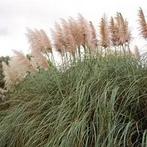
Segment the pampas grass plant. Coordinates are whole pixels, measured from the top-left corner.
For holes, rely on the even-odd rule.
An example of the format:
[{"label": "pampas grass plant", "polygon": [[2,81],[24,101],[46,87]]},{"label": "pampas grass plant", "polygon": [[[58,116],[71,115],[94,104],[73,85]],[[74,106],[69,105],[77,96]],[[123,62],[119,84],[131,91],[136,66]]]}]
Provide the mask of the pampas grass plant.
[{"label": "pampas grass plant", "polygon": [[[116,17],[111,17],[110,23],[107,22],[106,17],[102,18],[100,24],[99,43],[93,23],[85,19],[82,15],[78,15],[78,18],[61,19],[60,23],[56,23],[53,32],[53,44],[50,40],[44,30],[29,30],[27,35],[30,43],[31,54],[27,57],[23,53],[16,51],[14,56],[10,60],[9,65],[3,63],[6,86],[9,91],[6,94],[7,99],[0,103],[0,147],[90,147],[146,147],[147,143],[147,110],[146,108],[147,102],[146,98],[147,94],[147,74],[146,61],[141,61],[139,51],[137,47],[134,48],[134,55],[129,49],[129,45],[131,38],[127,20],[123,17],[121,13],[117,13]],[[53,54],[54,50],[59,52],[63,61],[69,61],[70,56],[70,65],[63,70],[57,69],[54,65],[50,66],[50,59],[48,55]],[[140,11],[139,17],[143,35],[145,38],[145,20],[142,9]],[[100,50],[105,49],[105,54]],[[120,48],[124,51],[116,50]],[[84,49],[84,57],[82,54]],[[115,52],[112,48],[115,47]],[[62,64],[63,68],[66,65]]]},{"label": "pampas grass plant", "polygon": [[[61,72],[52,67],[47,71],[41,71],[32,76],[27,77],[27,79],[17,86],[13,92],[9,92],[9,99],[7,102],[8,108],[1,110],[0,133],[0,146],[2,147],[6,146],[19,147],[34,147],[32,146],[40,147],[45,146],[52,147],[56,146],[65,147],[88,147],[107,146],[111,147],[130,146],[137,146],[142,145],[143,147],[146,140],[146,96],[147,92],[146,89],[147,85],[146,80],[147,70],[141,66],[137,60],[128,56],[122,56],[111,54],[104,57],[102,56],[95,58],[86,58],[82,61],[74,62],[68,70]],[[6,102],[1,104],[2,106],[7,104]]]}]

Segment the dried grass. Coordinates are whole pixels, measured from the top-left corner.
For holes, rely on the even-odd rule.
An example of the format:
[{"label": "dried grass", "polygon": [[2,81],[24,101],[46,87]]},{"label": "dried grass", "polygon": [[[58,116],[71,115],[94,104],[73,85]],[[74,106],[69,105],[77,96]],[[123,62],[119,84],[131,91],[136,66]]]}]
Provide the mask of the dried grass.
[{"label": "dried grass", "polygon": [[63,38],[64,42],[65,46],[64,44],[65,48],[65,51],[71,53],[74,57],[75,55],[77,46],[76,45],[75,39],[74,38],[71,32],[69,24],[66,20],[62,19],[61,18],[61,22],[63,30]]},{"label": "dried grass", "polygon": [[55,31],[52,31],[54,43],[54,45],[57,51],[61,53],[63,55],[65,51],[65,44],[63,38],[63,31],[60,25],[61,24],[55,23]]},{"label": "dried grass", "polygon": [[145,17],[142,9],[140,7],[138,15],[139,17],[139,22],[141,35],[146,39],[147,37],[147,25]]},{"label": "dried grass", "polygon": [[4,78],[6,85],[6,86],[9,90],[12,86],[16,85],[25,78],[28,73],[35,72],[35,70],[28,58],[21,52],[14,50],[14,54],[16,54],[12,57],[11,58],[9,62],[9,65],[7,65],[7,64],[3,62],[2,65],[3,63],[3,70],[5,78]]},{"label": "dried grass", "polygon": [[100,45],[105,48],[109,47],[110,45],[110,39],[109,36],[110,38],[109,34],[110,36],[107,22],[106,19],[106,17],[104,16],[105,17],[101,18],[100,27]]},{"label": "dried grass", "polygon": [[119,29],[114,21],[114,18],[112,17],[111,16],[110,25],[109,27],[111,36],[110,38],[113,46],[118,46],[119,44]]},{"label": "dried grass", "polygon": [[30,44],[31,51],[32,53],[37,52],[47,53],[48,52],[52,52],[52,48],[50,39],[49,38],[45,32],[45,31],[41,29],[42,30],[39,30],[35,29],[34,31],[30,29],[28,29],[28,33],[26,34],[28,38],[28,40]]},{"label": "dried grass", "polygon": [[119,45],[122,45],[130,41],[131,37],[130,32],[128,28],[128,24],[127,20],[124,19],[121,13],[117,13],[116,20],[116,24],[118,28],[119,32],[118,30],[119,41]]}]

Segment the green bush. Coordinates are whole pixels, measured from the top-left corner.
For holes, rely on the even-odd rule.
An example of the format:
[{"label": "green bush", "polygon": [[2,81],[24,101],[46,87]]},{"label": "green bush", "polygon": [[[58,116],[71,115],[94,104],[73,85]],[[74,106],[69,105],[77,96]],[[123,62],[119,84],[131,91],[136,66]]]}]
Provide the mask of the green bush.
[{"label": "green bush", "polygon": [[109,55],[105,57],[87,58],[81,61],[73,62],[70,67],[66,71],[62,72],[53,67],[48,71],[41,71],[33,75],[28,76],[25,80],[16,87],[14,91],[8,93],[9,99],[0,105],[0,147],[79,147],[123,147],[140,146],[145,147],[147,140],[146,126],[147,120],[147,111],[146,107],[147,103],[146,96],[147,98],[147,70],[140,62],[129,56],[117,56]]}]

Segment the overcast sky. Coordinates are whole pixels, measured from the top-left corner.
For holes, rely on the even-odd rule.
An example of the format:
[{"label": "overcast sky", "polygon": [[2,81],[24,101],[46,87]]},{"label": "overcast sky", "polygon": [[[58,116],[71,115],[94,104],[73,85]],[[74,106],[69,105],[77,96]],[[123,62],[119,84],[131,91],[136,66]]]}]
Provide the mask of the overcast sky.
[{"label": "overcast sky", "polygon": [[147,15],[147,1],[145,0],[89,0],[0,0],[0,55],[12,55],[12,49],[21,50],[25,52],[29,51],[29,46],[25,35],[26,31],[26,27],[32,28],[44,29],[48,34],[56,21],[58,22],[60,18],[66,18],[70,16],[76,17],[79,12],[86,18],[93,21],[96,27],[98,27],[99,20],[104,13],[109,16],[113,15],[114,17],[116,12],[120,12],[129,20],[129,24],[130,28],[134,33],[133,34],[140,48],[144,48],[147,43],[147,41],[140,41],[140,37],[138,34],[137,15],[139,7],[143,9],[145,14]]}]

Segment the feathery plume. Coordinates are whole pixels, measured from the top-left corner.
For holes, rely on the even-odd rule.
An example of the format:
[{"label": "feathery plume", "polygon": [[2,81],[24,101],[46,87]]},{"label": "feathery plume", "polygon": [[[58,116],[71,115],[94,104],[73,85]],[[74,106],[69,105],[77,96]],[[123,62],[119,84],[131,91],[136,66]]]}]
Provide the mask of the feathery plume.
[{"label": "feathery plume", "polygon": [[71,32],[69,25],[69,23],[63,19],[60,21],[62,21],[63,35],[63,37],[65,45],[65,50],[70,53],[74,56],[75,56],[76,49],[76,45],[75,40]]},{"label": "feathery plume", "polygon": [[51,43],[49,38],[45,32],[44,30],[39,30],[35,29],[34,31],[29,29],[27,31],[29,32],[26,34],[28,38],[31,48],[31,52],[41,52],[43,53],[52,52],[52,48]]},{"label": "feathery plume", "polygon": [[110,45],[109,32],[107,23],[105,15],[102,19],[101,17],[100,28],[100,45],[105,48],[106,48]]},{"label": "feathery plume", "polygon": [[125,21],[121,13],[117,13],[116,19],[116,23],[118,24],[116,24],[118,28],[119,43],[119,45],[123,45],[125,43],[129,42],[131,37],[130,32],[128,28],[128,23],[126,19]]},{"label": "feathery plume", "polygon": [[138,15],[139,17],[140,31],[142,36],[146,39],[147,37],[147,25],[145,17],[142,9],[140,7]]},{"label": "feathery plume", "polygon": [[89,35],[89,24],[87,20],[80,14],[78,16],[78,21],[79,25],[80,29],[79,27],[80,35],[81,45],[85,48],[88,43],[88,38],[90,38]]},{"label": "feathery plume", "polygon": [[71,17],[72,18],[68,19],[69,27],[72,35],[75,41],[75,44],[77,45],[77,49],[78,47],[79,49],[82,44],[82,36],[83,36],[81,32],[81,27],[79,23],[77,22],[79,21],[77,21]]},{"label": "feathery plume", "polygon": [[44,49],[43,52],[45,51],[45,53],[50,52],[52,52],[52,49],[51,42],[48,36],[44,30],[42,28],[40,31],[41,37],[42,45]]},{"label": "feathery plume", "polygon": [[110,39],[112,43],[112,45],[116,46],[119,45],[119,31],[117,26],[115,22],[114,21],[113,17],[111,17],[110,24],[109,28],[111,37],[110,38]]},{"label": "feathery plume", "polygon": [[[10,59],[15,61],[13,62],[17,62],[15,63],[21,65],[17,67],[20,68],[18,69],[19,71],[21,67],[22,68],[21,71],[22,72],[33,72],[35,70],[32,65],[30,60],[21,52],[14,50],[13,51],[15,55],[11,58],[13,59]],[[11,66],[11,62],[10,60],[10,64]]]},{"label": "feathery plume", "polygon": [[37,51],[41,52],[42,49],[41,40],[39,39],[40,37],[39,38],[40,34],[36,29],[36,31],[30,30],[32,29],[27,29],[27,35],[26,33],[29,42],[30,44],[31,52],[39,52]]},{"label": "feathery plume", "polygon": [[88,46],[91,50],[91,48],[94,49],[97,47],[97,43],[98,43],[96,35],[96,31],[92,22],[90,20],[89,25],[89,36],[88,34],[89,38],[87,39],[88,41]]},{"label": "feathery plume", "polygon": [[13,86],[15,85],[18,80],[16,74],[17,73],[4,62],[2,62],[3,72],[4,76],[5,86],[8,90],[9,89]]},{"label": "feathery plume", "polygon": [[4,63],[2,64],[3,66],[4,79],[6,84],[6,86],[8,89],[15,85],[16,85],[25,78],[27,74],[35,71],[35,70],[30,62],[24,54],[18,51],[15,50],[13,51],[15,55],[12,57],[11,58],[9,62],[9,65],[8,65]]},{"label": "feathery plume", "polygon": [[62,54],[64,54],[65,50],[65,44],[63,38],[63,31],[61,27],[58,23],[55,23],[55,31],[52,31],[54,43],[56,50]]}]

